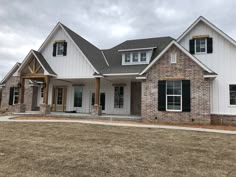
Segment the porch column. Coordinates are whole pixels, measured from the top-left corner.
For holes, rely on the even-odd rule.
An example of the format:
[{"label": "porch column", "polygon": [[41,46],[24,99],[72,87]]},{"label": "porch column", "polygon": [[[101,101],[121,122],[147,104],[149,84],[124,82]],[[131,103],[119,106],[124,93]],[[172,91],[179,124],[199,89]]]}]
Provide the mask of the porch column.
[{"label": "porch column", "polygon": [[20,81],[19,85],[20,83],[19,88],[20,86],[19,91],[19,104],[17,105],[18,107],[16,108],[16,112],[20,112],[21,113],[26,111],[26,105],[24,103],[24,95],[25,83],[25,79],[21,77],[20,76]]},{"label": "porch column", "polygon": [[100,78],[96,78],[95,81],[95,100],[93,109],[92,114],[97,116],[100,115],[101,115],[101,111],[100,100]]},{"label": "porch column", "polygon": [[44,91],[43,104],[40,105],[40,112],[43,114],[49,114],[50,112],[50,105],[48,105],[48,100],[49,84],[49,76],[45,76],[44,79],[45,84]]},{"label": "porch column", "polygon": [[48,99],[49,85],[49,76],[45,76],[44,83],[45,81],[44,93],[43,102],[44,104],[48,104]]},{"label": "porch column", "polygon": [[24,78],[20,78],[20,88],[19,99],[19,103],[22,104],[24,103],[24,91],[25,79]]}]

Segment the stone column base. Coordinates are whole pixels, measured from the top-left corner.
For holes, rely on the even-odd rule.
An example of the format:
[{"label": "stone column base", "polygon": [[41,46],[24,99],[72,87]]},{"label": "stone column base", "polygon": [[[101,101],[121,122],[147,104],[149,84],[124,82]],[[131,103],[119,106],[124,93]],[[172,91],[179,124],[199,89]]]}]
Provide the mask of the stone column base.
[{"label": "stone column base", "polygon": [[102,106],[96,105],[94,105],[92,109],[92,115],[96,116],[100,116],[102,113]]},{"label": "stone column base", "polygon": [[22,113],[26,112],[26,104],[17,104],[15,110],[17,113]]},{"label": "stone column base", "polygon": [[43,114],[50,114],[50,105],[46,104],[41,104],[40,107],[40,112]]}]

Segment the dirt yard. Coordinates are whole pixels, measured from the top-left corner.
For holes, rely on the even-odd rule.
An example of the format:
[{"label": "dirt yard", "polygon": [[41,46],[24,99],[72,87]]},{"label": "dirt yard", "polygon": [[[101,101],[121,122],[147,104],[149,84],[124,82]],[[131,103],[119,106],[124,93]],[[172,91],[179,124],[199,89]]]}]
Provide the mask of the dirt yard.
[{"label": "dirt yard", "polygon": [[236,177],[236,135],[231,135],[174,130],[120,127],[107,126],[97,125],[90,125],[75,123],[32,123],[0,122],[0,177],[105,177]]}]

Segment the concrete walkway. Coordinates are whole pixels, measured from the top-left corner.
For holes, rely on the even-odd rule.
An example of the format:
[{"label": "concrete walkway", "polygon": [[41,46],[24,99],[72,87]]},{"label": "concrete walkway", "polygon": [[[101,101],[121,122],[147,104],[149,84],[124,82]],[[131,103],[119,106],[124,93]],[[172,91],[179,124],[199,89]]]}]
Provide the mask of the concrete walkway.
[{"label": "concrete walkway", "polygon": [[176,126],[158,125],[152,125],[140,124],[124,123],[104,121],[103,122],[87,120],[19,120],[9,119],[17,116],[12,115],[14,116],[0,116],[0,122],[36,122],[40,123],[45,122],[52,122],[71,123],[78,123],[91,124],[100,125],[119,126],[131,127],[142,128],[153,128],[168,129],[179,130],[190,131],[205,132],[212,133],[216,133],[227,134],[236,135],[236,131],[220,130],[211,129],[201,128],[184,127]]}]

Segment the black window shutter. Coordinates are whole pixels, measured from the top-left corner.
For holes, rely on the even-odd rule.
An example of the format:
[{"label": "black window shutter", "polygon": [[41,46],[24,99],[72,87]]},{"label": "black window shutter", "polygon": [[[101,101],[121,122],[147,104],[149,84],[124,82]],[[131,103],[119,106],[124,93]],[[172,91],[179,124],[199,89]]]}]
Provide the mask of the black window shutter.
[{"label": "black window shutter", "polygon": [[63,52],[63,56],[66,56],[67,52],[67,42],[65,42],[63,43],[64,47],[62,48],[64,48]]},{"label": "black window shutter", "polygon": [[10,87],[9,101],[9,105],[13,105],[13,97],[14,91],[14,87]]},{"label": "black window shutter", "polygon": [[193,39],[192,38],[189,42],[189,52],[192,54],[196,53],[195,52],[195,40]]},{"label": "black window shutter", "polygon": [[56,53],[57,43],[54,43],[53,46],[53,56],[56,56]]},{"label": "black window shutter", "polygon": [[190,80],[182,80],[182,111],[185,112],[190,112],[191,110],[191,85]]},{"label": "black window shutter", "polygon": [[158,83],[158,111],[166,111],[166,81],[164,80],[159,80]]},{"label": "black window shutter", "polygon": [[211,38],[207,38],[207,53],[213,53],[213,39]]}]

